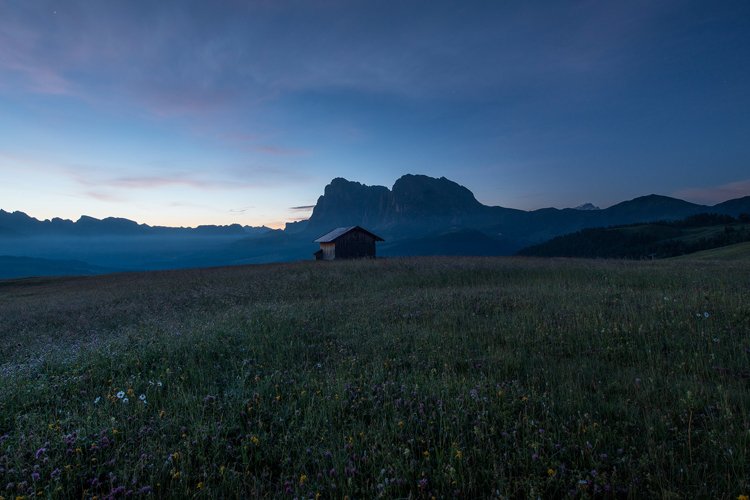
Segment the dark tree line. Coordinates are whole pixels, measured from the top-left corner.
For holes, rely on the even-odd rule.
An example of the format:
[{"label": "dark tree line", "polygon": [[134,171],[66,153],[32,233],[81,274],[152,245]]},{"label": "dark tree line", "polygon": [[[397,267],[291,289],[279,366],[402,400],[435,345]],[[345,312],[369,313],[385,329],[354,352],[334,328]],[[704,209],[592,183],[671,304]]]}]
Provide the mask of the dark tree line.
[{"label": "dark tree line", "polygon": [[[585,229],[574,233],[557,237],[547,242],[525,248],[518,254],[528,256],[643,259],[672,257],[743,242],[750,241],[750,214],[741,214],[737,218],[727,215],[706,213],[694,215],[678,221],[664,221],[645,224],[634,224],[604,228]],[[694,233],[705,227],[705,234],[695,238]]]}]

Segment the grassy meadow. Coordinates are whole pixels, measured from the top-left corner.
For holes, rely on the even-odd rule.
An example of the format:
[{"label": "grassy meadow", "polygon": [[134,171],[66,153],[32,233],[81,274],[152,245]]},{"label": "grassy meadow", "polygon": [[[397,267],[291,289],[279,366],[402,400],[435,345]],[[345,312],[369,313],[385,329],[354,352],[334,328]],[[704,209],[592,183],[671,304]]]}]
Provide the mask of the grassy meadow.
[{"label": "grassy meadow", "polygon": [[750,493],[750,260],[718,262],[684,260],[641,262],[506,258],[417,258],[333,263],[312,262],[245,267],[0,282],[0,498],[239,497],[356,498],[698,497],[734,499]]}]

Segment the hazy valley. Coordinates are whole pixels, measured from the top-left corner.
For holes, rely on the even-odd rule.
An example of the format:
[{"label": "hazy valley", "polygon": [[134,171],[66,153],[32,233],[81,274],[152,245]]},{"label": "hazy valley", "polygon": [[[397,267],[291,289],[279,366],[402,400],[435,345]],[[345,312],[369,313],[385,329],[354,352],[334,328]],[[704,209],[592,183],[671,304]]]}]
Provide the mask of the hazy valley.
[{"label": "hazy valley", "polygon": [[[736,217],[750,212],[750,197],[731,200],[712,206],[699,205],[664,196],[650,195],[623,202],[604,209],[545,209],[526,211],[481,205],[469,190],[445,178],[438,179],[420,175],[405,175],[396,181],[392,189],[381,186],[367,186],[337,177],[325,189],[308,220],[288,224],[284,230],[235,225],[188,228],[152,227],[124,219],[95,219],[85,216],[75,222],[58,219],[39,221],[23,214],[0,211],[0,256],[0,278],[33,275],[96,274],[105,272],[198,267],[291,261],[311,259],[316,247],[314,239],[336,227],[358,225],[373,231],[385,239],[377,251],[382,256],[455,255],[512,255],[520,250],[581,229],[656,221],[672,221],[703,213],[714,213]],[[9,257],[24,257],[23,266]],[[632,255],[613,255],[622,257],[639,258]],[[604,254],[587,256],[612,257]]]}]

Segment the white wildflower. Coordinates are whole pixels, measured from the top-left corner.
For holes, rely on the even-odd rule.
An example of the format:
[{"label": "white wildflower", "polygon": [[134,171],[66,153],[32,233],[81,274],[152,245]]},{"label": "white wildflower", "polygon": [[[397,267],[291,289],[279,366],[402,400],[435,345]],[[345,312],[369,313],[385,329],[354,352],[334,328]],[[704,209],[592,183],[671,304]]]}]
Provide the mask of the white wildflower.
[{"label": "white wildflower", "polygon": [[94,403],[94,404],[98,404],[101,400],[101,396],[99,396],[95,398]]},{"label": "white wildflower", "polygon": [[116,397],[119,399],[123,399],[125,396],[125,392],[123,391],[119,391],[118,393],[117,391]]},{"label": "white wildflower", "polygon": [[122,403],[125,404],[129,402],[129,398],[127,397],[125,397],[122,399]]}]

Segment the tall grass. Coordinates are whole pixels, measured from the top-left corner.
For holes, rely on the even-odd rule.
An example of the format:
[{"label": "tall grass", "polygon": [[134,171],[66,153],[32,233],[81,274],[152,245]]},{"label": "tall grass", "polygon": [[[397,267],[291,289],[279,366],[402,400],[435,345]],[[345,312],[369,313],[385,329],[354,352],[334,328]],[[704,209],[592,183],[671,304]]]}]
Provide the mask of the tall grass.
[{"label": "tall grass", "polygon": [[432,497],[735,497],[750,493],[750,267],[747,263],[625,262],[474,258],[426,258],[328,263],[308,263],[0,283],[0,496],[109,497],[132,495],[168,497],[294,496],[307,498]]}]

